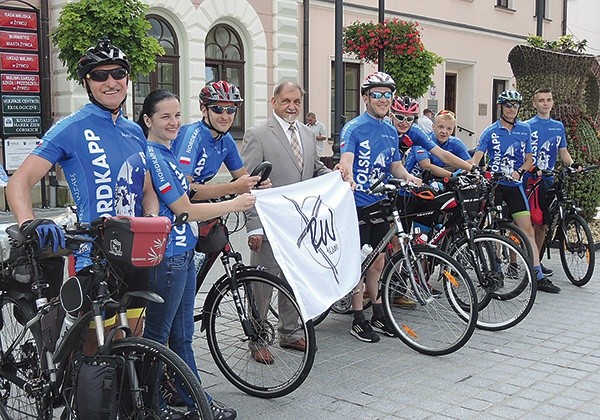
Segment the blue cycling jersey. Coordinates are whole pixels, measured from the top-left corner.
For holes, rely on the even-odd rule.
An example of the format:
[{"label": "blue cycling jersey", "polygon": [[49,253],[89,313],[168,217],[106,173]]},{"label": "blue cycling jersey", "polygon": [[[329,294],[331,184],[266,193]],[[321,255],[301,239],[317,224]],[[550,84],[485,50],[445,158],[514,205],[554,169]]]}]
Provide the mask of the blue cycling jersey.
[{"label": "blue cycling jersey", "polygon": [[[133,216],[142,216],[142,205],[144,178],[146,171],[145,148],[146,140],[139,125],[126,119],[120,114],[114,123],[111,113],[93,104],[87,104],[81,109],[59,121],[47,132],[32,153],[54,164],[58,163],[62,167],[76,205],[79,222],[88,223],[102,216],[126,215]],[[90,264],[88,257],[90,247],[87,243],[81,247],[76,266],[78,270]]]},{"label": "blue cycling jersey", "polygon": [[[148,161],[148,166],[154,188],[158,196],[160,206],[159,215],[168,217],[175,222],[176,216],[168,206],[189,192],[189,185],[186,177],[179,166],[175,157],[170,149],[162,144],[152,142],[148,142],[146,153]],[[188,222],[180,226],[173,226],[170,235],[165,254],[166,257],[177,255],[187,251],[195,247],[198,238]]]},{"label": "blue cycling jersey", "polygon": [[235,171],[243,168],[243,162],[241,158],[234,139],[229,132],[217,140],[212,136],[209,129],[202,120],[192,124],[182,126],[172,146],[173,152],[177,158],[184,174],[192,177],[194,183],[204,184],[214,177],[218,172],[223,162],[229,171]]},{"label": "blue cycling jersey", "polygon": [[[525,160],[525,155],[531,152],[531,133],[529,125],[517,120],[514,126],[510,131],[501,125],[500,119],[482,131],[476,150],[481,151],[488,154],[491,171],[495,173],[503,173],[511,178],[513,172],[521,168]],[[499,182],[501,185],[512,185],[521,184],[523,180],[514,180],[512,181],[504,180]]]},{"label": "blue cycling jersey", "polygon": [[535,166],[542,170],[551,170],[555,168],[560,148],[567,148],[566,135],[563,123],[552,118],[544,119],[536,115],[525,122],[531,127],[531,141],[532,153]]},{"label": "blue cycling jersey", "polygon": [[428,134],[419,126],[415,124],[412,124],[408,131],[405,133],[411,140],[414,145],[421,147],[427,151],[430,151],[438,145],[434,139],[433,133]]},{"label": "blue cycling jersey", "polygon": [[[446,164],[439,158],[429,151],[420,146],[413,146],[406,160],[405,167],[410,173],[416,176],[420,176],[422,172],[422,169],[419,163],[428,158],[433,165],[443,168]],[[450,136],[447,141],[441,143],[437,141],[433,132],[429,134],[429,139],[442,149],[447,151],[464,160],[470,159],[470,156],[466,147],[460,139],[454,136]]]},{"label": "blue cycling jersey", "polygon": [[398,135],[396,129],[387,121],[373,117],[366,112],[345,124],[340,134],[341,140],[340,148],[341,153],[350,152],[354,154],[353,173],[356,186],[354,193],[355,202],[357,207],[362,207],[380,200],[383,196],[368,193],[371,183],[379,179],[382,174],[389,176],[391,172],[391,163],[400,161],[398,150]]}]

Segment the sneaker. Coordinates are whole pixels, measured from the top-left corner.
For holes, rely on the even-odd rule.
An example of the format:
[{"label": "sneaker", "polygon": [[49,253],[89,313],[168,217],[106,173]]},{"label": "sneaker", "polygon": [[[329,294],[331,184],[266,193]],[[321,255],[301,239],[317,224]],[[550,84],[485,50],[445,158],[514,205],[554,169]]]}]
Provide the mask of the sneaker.
[{"label": "sneaker", "polygon": [[158,414],[158,418],[161,420],[182,420],[187,418],[187,413],[180,411],[178,411],[168,406],[164,408],[159,410]]},{"label": "sneaker", "polygon": [[515,263],[509,263],[509,264],[506,270],[506,277],[513,279],[517,279],[520,277],[519,272],[518,265]]},{"label": "sneaker", "polygon": [[379,341],[380,339],[379,335],[375,332],[373,330],[369,322],[365,320],[359,323],[357,323],[355,319],[352,324],[352,327],[349,333],[361,341],[374,343]]},{"label": "sneaker", "polygon": [[385,335],[390,337],[394,337],[396,335],[395,332],[391,326],[386,322],[385,318],[381,317],[383,318],[372,318],[370,324],[374,331]]},{"label": "sneaker", "polygon": [[212,399],[210,403],[212,414],[214,420],[232,420],[237,417],[237,413],[235,409],[226,406],[222,403],[213,399]]},{"label": "sneaker", "polygon": [[558,286],[554,285],[550,280],[545,277],[538,281],[537,286],[537,290],[549,293],[559,293],[561,290]]},{"label": "sneaker", "polygon": [[541,269],[542,273],[545,277],[549,277],[553,275],[554,273],[554,271],[552,269],[548,268],[543,265],[541,265]]},{"label": "sneaker", "polygon": [[417,306],[417,302],[404,295],[401,295],[397,297],[392,301],[392,305],[400,307],[402,309],[413,309]]}]

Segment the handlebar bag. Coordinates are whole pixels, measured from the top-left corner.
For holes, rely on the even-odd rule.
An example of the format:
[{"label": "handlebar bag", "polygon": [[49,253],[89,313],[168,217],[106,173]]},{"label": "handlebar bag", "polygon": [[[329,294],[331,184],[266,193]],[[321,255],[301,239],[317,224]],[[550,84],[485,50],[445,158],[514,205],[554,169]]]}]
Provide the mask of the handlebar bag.
[{"label": "handlebar bag", "polygon": [[164,256],[171,227],[171,221],[166,217],[146,217],[117,216],[105,219],[102,245],[105,253],[110,261],[121,264],[128,264],[134,267],[150,267],[159,265]]},{"label": "handlebar bag", "polygon": [[195,248],[196,252],[201,252],[207,254],[220,251],[223,249],[228,242],[228,237],[226,227],[222,222],[220,218],[217,218],[206,221],[198,222],[198,241]]}]

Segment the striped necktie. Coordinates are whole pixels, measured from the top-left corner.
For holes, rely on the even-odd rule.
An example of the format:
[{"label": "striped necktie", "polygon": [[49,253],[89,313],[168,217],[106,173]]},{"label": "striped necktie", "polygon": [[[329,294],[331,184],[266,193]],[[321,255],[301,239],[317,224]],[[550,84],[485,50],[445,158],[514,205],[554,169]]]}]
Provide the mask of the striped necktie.
[{"label": "striped necktie", "polygon": [[302,152],[297,134],[297,130],[295,125],[291,124],[289,128],[291,132],[291,139],[290,144],[296,158],[300,167],[303,167],[303,157]]}]

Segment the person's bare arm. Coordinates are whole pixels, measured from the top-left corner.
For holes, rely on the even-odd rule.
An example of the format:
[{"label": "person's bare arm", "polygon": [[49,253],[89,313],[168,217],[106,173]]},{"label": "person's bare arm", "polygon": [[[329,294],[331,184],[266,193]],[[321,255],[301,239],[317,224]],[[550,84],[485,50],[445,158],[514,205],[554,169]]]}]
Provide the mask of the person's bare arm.
[{"label": "person's bare arm", "polygon": [[437,146],[430,151],[430,152],[440,159],[445,163],[454,167],[466,170],[466,171],[470,171],[473,165],[470,161],[466,161],[451,153]]},{"label": "person's bare arm", "polygon": [[570,166],[572,165],[574,161],[567,148],[563,148],[559,148],[559,155],[561,159],[561,160],[565,165]]},{"label": "person's bare arm", "polygon": [[10,178],[6,189],[7,199],[10,209],[18,224],[21,225],[24,221],[35,219],[30,193],[32,187],[51,169],[52,164],[45,159],[34,155],[29,155],[14,174]]},{"label": "person's bare arm", "polygon": [[422,184],[422,180],[409,173],[404,166],[401,161],[395,161],[397,162],[392,162],[390,167],[391,173],[395,178],[402,179],[412,182],[419,186]]},{"label": "person's bare arm", "polygon": [[151,173],[147,172],[144,181],[143,191],[142,206],[144,215],[155,214],[159,214],[159,203],[157,195],[153,187],[150,174]]},{"label": "person's bare arm", "polygon": [[249,193],[244,193],[231,200],[215,203],[191,203],[187,195],[184,195],[168,206],[176,215],[187,213],[190,221],[199,221],[211,219],[231,212],[241,211],[245,211],[251,208],[256,201],[255,196]]},{"label": "person's bare arm", "polygon": [[[193,197],[194,201],[208,200],[209,199],[222,197],[228,195],[237,195],[249,192],[256,184],[260,180],[260,176],[250,177],[245,167],[238,170],[230,172],[233,178],[237,178],[235,181],[227,183],[210,183],[206,184],[190,183],[190,190],[196,191]],[[188,179],[191,183],[191,177],[188,176]]]},{"label": "person's bare arm", "polygon": [[440,167],[432,163],[430,159],[424,159],[420,161],[419,162],[419,166],[424,170],[428,170],[435,176],[441,178],[446,177],[450,177],[452,176],[452,172],[446,169]]}]

